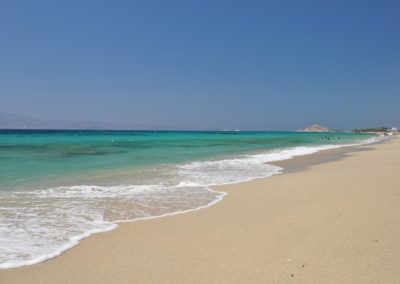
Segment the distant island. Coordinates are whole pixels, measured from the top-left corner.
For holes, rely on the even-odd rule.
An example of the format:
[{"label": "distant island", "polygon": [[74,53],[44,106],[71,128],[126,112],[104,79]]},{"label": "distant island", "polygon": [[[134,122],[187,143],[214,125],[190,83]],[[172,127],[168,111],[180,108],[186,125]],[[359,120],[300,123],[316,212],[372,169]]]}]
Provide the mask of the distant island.
[{"label": "distant island", "polygon": [[385,127],[382,127],[378,128],[369,128],[355,129],[352,131],[356,133],[371,132],[386,133],[393,132],[397,132],[398,130],[397,128],[393,127],[394,128]]},{"label": "distant island", "polygon": [[300,132],[329,132],[332,130],[328,128],[317,124],[313,124],[315,125],[312,125],[303,129],[297,131]]},{"label": "distant island", "polygon": [[[389,133],[398,132],[398,129],[395,127],[381,127],[375,128],[377,127],[373,128],[361,128],[353,129],[352,132],[357,133]],[[335,131],[327,127],[316,124],[310,126],[303,129],[298,130],[298,132],[330,132]]]}]

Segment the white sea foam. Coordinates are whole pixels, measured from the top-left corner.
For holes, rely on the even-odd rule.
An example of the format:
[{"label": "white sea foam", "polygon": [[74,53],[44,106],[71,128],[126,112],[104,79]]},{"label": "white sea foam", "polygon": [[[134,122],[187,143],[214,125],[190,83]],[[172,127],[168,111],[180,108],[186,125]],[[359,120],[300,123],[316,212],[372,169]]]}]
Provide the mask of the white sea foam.
[{"label": "white sea foam", "polygon": [[[183,213],[208,207],[222,200],[225,194],[210,189],[211,185],[234,183],[265,177],[281,173],[282,168],[267,163],[297,156],[310,154],[323,150],[353,145],[342,145],[303,146],[247,155],[239,155],[228,159],[197,161],[161,169],[153,170],[154,179],[149,178],[149,184],[104,186],[94,185],[84,185],[17,191],[0,194],[0,264],[0,268],[9,268],[38,263],[59,255],[66,250],[76,245],[81,240],[95,233],[111,230],[117,227],[117,223],[166,216]],[[361,141],[358,145],[376,142],[381,138],[377,138]]]}]

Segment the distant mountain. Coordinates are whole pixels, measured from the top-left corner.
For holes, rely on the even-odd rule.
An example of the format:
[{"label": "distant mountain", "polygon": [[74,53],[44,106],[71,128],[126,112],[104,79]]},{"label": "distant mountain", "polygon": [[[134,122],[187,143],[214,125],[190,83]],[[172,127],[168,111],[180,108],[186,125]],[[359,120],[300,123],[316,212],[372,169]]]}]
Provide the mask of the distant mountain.
[{"label": "distant mountain", "polygon": [[172,128],[164,125],[126,124],[102,122],[78,121],[66,121],[60,120],[40,119],[8,113],[0,112],[0,129],[41,129],[74,130],[168,130]]},{"label": "distant mountain", "polygon": [[320,125],[315,124],[313,125],[312,125],[303,129],[297,131],[302,132],[327,132],[332,131],[328,128]]}]

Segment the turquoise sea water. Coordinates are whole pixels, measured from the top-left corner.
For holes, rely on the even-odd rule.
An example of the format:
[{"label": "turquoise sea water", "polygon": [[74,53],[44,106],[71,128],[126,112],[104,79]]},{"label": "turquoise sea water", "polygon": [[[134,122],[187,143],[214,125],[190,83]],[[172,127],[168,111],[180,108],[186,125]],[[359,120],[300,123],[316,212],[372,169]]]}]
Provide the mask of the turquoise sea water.
[{"label": "turquoise sea water", "polygon": [[370,134],[338,133],[252,132],[189,132],[125,131],[15,131],[1,130],[0,138],[0,269],[36,263],[55,256],[76,244],[81,239],[93,233],[116,228],[116,222],[161,216],[206,207],[222,199],[224,193],[212,191],[210,185],[238,182],[280,173],[281,169],[267,163],[272,161],[285,159],[345,145],[371,142],[377,137]]},{"label": "turquoise sea water", "polygon": [[90,174],[99,170],[115,169],[120,168],[125,169],[184,162],[195,160],[220,157],[262,150],[293,147],[301,145],[306,146],[351,143],[355,140],[369,137],[371,135],[347,133],[327,133],[323,134],[315,133],[273,132],[156,132],[136,131],[128,132],[106,131],[0,131],[0,183],[4,185],[11,185],[22,182],[39,181],[50,177],[55,178],[84,173]]}]

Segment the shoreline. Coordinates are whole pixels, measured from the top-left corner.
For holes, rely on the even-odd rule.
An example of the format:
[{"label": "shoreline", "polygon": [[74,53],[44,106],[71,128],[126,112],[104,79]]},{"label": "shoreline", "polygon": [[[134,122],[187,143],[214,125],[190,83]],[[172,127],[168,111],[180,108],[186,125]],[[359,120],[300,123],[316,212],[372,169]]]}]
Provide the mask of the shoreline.
[{"label": "shoreline", "polygon": [[[151,220],[148,219],[144,221],[138,220],[134,222],[124,223],[119,223],[119,228],[112,231],[94,235],[89,238],[83,240],[75,247],[71,250],[66,251],[62,255],[47,261],[31,266],[26,266],[4,270],[0,270],[0,281],[4,276],[11,283],[20,283],[13,281],[19,278],[12,278],[19,272],[25,272],[29,274],[29,270],[38,271],[45,267],[51,267],[55,263],[64,262],[64,259],[70,259],[70,255],[79,254],[78,250],[92,243],[96,242],[96,239],[107,239],[109,236],[122,234],[127,228],[139,226],[134,224],[147,224],[149,226],[155,222],[157,224],[166,222],[177,217],[188,216],[183,218],[196,218],[200,215],[209,214],[203,212],[213,211],[218,210],[215,208],[227,207],[226,202],[233,198],[231,195],[236,194],[235,189],[239,187],[243,191],[248,187],[257,184],[269,183],[278,177],[282,177],[285,179],[289,179],[288,175],[301,174],[310,170],[307,168],[313,168],[348,160],[358,152],[362,153],[369,152],[369,148],[382,147],[379,145],[392,144],[394,140],[398,140],[398,137],[388,141],[388,143],[377,143],[365,145],[345,147],[337,149],[333,149],[322,151],[309,155],[294,157],[292,159],[270,163],[272,164],[284,167],[284,175],[275,175],[272,177],[263,178],[235,184],[212,186],[213,190],[221,191],[222,190],[230,193],[224,198],[224,202],[220,202],[216,205],[210,207],[206,210],[195,211],[184,214],[171,214],[175,217],[164,218],[156,217]],[[245,195],[244,191],[240,193]],[[8,279],[7,275],[12,277]],[[146,237],[144,235],[140,237]],[[48,283],[54,283],[53,281]],[[136,238],[141,236],[136,236]]]},{"label": "shoreline", "polygon": [[294,158],[272,162],[270,164],[281,167],[282,169],[282,174],[296,172],[304,170],[311,166],[314,166],[320,164],[338,161],[347,157],[351,156],[352,153],[373,150],[373,146],[388,142],[389,140],[382,140],[367,144],[345,146],[338,148],[323,150],[312,154],[293,157]]},{"label": "shoreline", "polygon": [[[291,169],[291,165],[298,160],[302,160],[301,157],[338,157],[339,153],[346,153],[356,147],[378,143],[384,141],[376,138],[367,139],[357,144],[328,144],[308,146],[298,146],[280,149],[270,152],[254,154],[253,158],[261,154],[262,158],[266,162],[256,161],[251,162],[258,164],[263,168],[272,167],[262,176],[255,176],[233,181],[228,181],[218,184],[208,184],[201,185],[204,190],[216,195],[214,199],[205,204],[190,208],[184,208],[161,214],[141,217],[136,217],[132,219],[115,219],[100,227],[84,231],[80,234],[74,236],[56,249],[49,253],[43,254],[33,259],[22,261],[3,262],[0,266],[0,270],[9,269],[33,265],[48,261],[59,256],[78,245],[81,241],[93,235],[110,231],[116,229],[120,224],[160,218],[193,212],[211,207],[224,199],[226,192],[215,191],[213,187],[228,185],[237,184],[270,177],[277,174],[281,174]],[[307,158],[300,163],[304,165],[304,161],[310,161],[309,164],[316,163],[321,158],[315,159]],[[82,185],[82,187],[91,187],[91,185]],[[229,157],[226,161],[230,161]],[[268,157],[263,157],[264,154]],[[250,158],[253,156],[249,155]]]},{"label": "shoreline", "polygon": [[[313,164],[336,160],[340,158],[350,151],[356,151],[359,147],[379,143],[383,143],[385,140],[378,139],[373,142],[366,142],[370,140],[368,139],[358,144],[326,145],[316,146],[318,145],[304,147],[312,149],[314,146],[315,148],[312,152],[299,154],[295,151],[303,146],[298,146],[291,148],[284,148],[283,151],[289,151],[291,154],[285,154],[282,160],[275,160],[264,162],[265,166],[273,166],[278,167],[273,172],[261,177],[252,177],[247,179],[217,184],[204,185],[204,190],[215,193],[216,197],[208,203],[197,207],[175,211],[158,215],[142,217],[131,219],[114,220],[105,227],[92,229],[75,236],[57,250],[48,254],[42,255],[34,259],[21,262],[17,264],[11,262],[7,262],[0,264],[0,271],[6,269],[12,269],[34,265],[49,261],[63,254],[67,251],[74,248],[82,241],[96,234],[103,233],[117,229],[121,224],[167,217],[197,211],[208,208],[222,201],[227,194],[227,192],[215,190],[216,187],[250,182],[255,180],[268,178],[278,174],[286,173],[295,169],[299,170]],[[266,153],[266,155],[274,155],[276,152]],[[321,148],[319,147],[335,147],[333,148]],[[278,152],[279,154],[282,149],[279,149]]]}]

